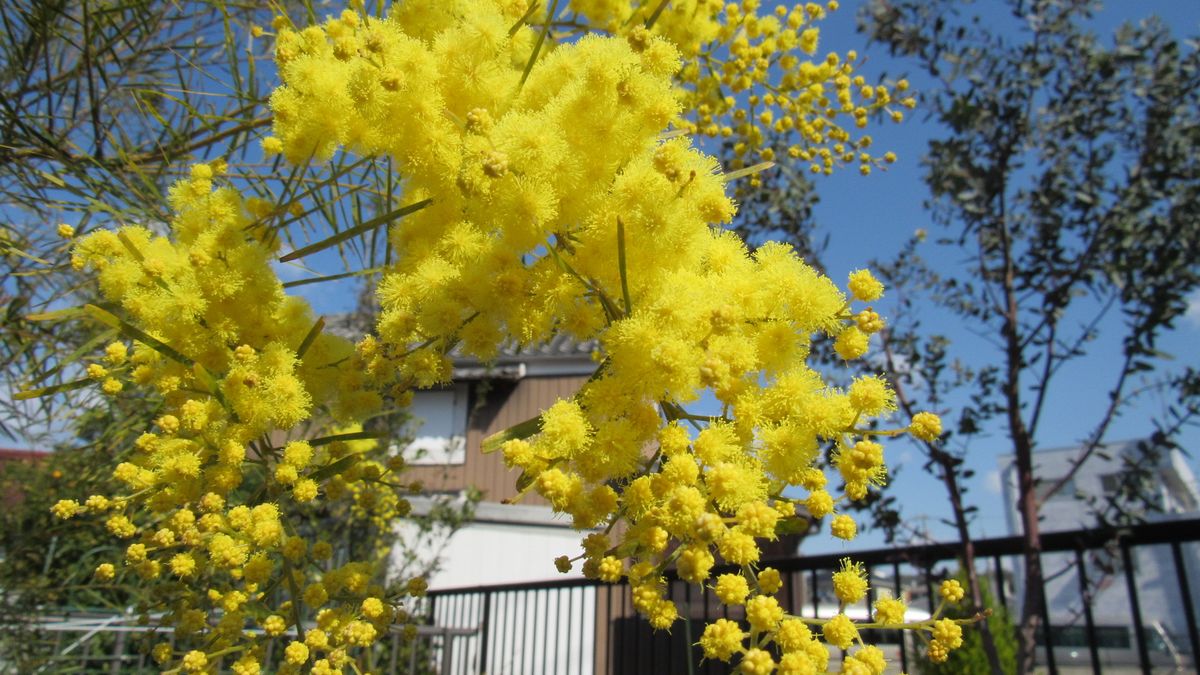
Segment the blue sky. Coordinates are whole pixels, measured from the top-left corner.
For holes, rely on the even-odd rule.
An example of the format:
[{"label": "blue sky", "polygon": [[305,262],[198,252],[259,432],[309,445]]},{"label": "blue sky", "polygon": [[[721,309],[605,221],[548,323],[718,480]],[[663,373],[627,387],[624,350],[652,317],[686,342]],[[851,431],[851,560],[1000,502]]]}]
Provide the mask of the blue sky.
[{"label": "blue sky", "polygon": [[[928,229],[931,242],[939,233],[922,204],[928,195],[919,161],[929,140],[939,133],[938,125],[917,109],[901,125],[880,124],[873,134],[876,148],[894,150],[901,158],[890,170],[863,177],[851,170],[816,179],[821,200],[816,210],[816,221],[831,238],[825,261],[831,275],[839,280],[872,258],[888,259],[917,228]],[[1058,380],[1060,387],[1069,382],[1070,391],[1052,390],[1046,420],[1037,440],[1042,448],[1078,445],[1098,413],[1084,414],[1104,407],[1115,373],[1103,366],[1119,353],[1120,344],[1101,338],[1092,348],[1088,357],[1068,366]],[[904,518],[915,526],[926,526],[935,539],[953,539],[952,530],[938,521],[951,515],[941,482],[921,472],[922,456],[915,447],[897,441],[889,449],[889,461],[902,469],[891,487],[900,502]],[[1007,451],[1007,439],[999,430],[972,445],[966,462],[977,471],[966,499],[981,508],[972,533],[979,537],[1009,534],[999,490],[998,457]],[[932,86],[915,72],[915,66],[891,59],[881,45],[867,47],[865,37],[855,32],[855,15],[864,0],[850,0],[822,24],[822,48],[842,51],[855,48],[866,57],[865,74],[909,75],[915,89]],[[1181,36],[1200,34],[1200,3],[1177,0],[1113,1],[1095,17],[1092,28],[1106,38],[1123,22],[1158,14]],[[1160,346],[1175,356],[1177,365],[1198,365],[1194,345],[1200,338],[1200,298],[1190,314]],[[953,339],[952,352],[968,363],[994,362],[997,354],[976,335],[932,316],[926,320],[934,322]],[[1148,417],[1159,409],[1150,402],[1117,419],[1108,436],[1111,441],[1141,437],[1153,430]],[[805,552],[839,551],[883,546],[879,534],[868,534],[847,545],[821,535],[804,543]],[[1184,447],[1200,448],[1200,434],[1194,430],[1183,435]],[[979,2],[974,6],[992,14],[1002,9],[1000,2]],[[936,250],[930,242],[923,253],[930,259]],[[1194,470],[1200,470],[1195,453],[1188,462]]]}]

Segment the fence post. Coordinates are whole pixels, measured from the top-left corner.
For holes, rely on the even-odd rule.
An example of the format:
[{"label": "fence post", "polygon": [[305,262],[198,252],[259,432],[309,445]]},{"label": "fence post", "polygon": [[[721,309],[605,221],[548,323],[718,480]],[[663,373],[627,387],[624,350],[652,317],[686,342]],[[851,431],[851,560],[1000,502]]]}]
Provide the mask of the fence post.
[{"label": "fence post", "polygon": [[1151,670],[1148,647],[1140,607],[1129,544],[1126,538],[1122,537],[1119,542],[1127,589],[1129,596],[1136,634],[1136,642],[1138,649],[1139,663],[1143,673],[1150,674]]},{"label": "fence post", "polygon": [[482,615],[482,620],[480,626],[481,635],[479,665],[479,673],[486,673],[489,641],[490,614],[492,593],[491,591],[485,591],[484,595]]}]

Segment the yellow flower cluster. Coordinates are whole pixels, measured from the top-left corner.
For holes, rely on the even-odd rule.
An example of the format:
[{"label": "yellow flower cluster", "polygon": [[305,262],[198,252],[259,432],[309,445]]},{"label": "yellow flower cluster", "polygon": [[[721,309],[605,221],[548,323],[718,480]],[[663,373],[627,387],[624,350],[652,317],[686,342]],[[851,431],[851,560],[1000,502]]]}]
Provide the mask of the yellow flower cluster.
[{"label": "yellow flower cluster", "polygon": [[[381,310],[375,334],[355,345],[323,332],[304,301],[286,296],[268,263],[281,240],[270,216],[282,208],[215,185],[225,167],[200,163],[169,193],[175,215],[168,238],[141,227],[96,232],[76,243],[75,264],[95,271],[102,293],[121,314],[88,310],[133,341],[113,343],[87,371],[107,395],[152,391],[162,398],[162,412],[114,474],[129,493],[55,504],[56,515],[103,514],[112,535],[129,540],[123,567],[157,586],[179,641],[155,649],[158,661],[198,673],[229,657],[238,675],[257,673],[264,646],[278,639],[287,668],[334,674],[405,616],[397,603],[426,590],[420,578],[386,592],[369,560],[330,566],[330,544],[305,539],[286,515],[315,500],[346,503],[351,516],[384,526],[409,508],[392,481],[402,461],[373,462],[356,424],[408,390],[447,382],[452,347],[487,362],[506,344],[534,344],[562,334],[596,342],[599,370],[577,394],[488,443],[522,473],[521,488],[541,495],[587,534],[581,556],[554,561],[565,572],[581,559],[584,575],[610,582],[630,579],[635,606],[656,628],[669,629],[679,614],[664,581],[670,567],[689,583],[711,585],[722,603],[744,607],[746,624],[720,619],[706,628],[699,643],[710,658],[738,659],[744,673],[824,673],[832,646],[858,645],[847,672],[882,673],[885,660],[844,613],[824,621],[787,616],[775,597],[782,585],[778,571],[759,567],[760,543],[801,520],[797,507],[829,522],[833,536],[852,540],[858,524],[840,509],[887,481],[882,437],[906,433],[931,442],[942,432],[938,416],[921,412],[907,429],[875,430],[870,422],[894,411],[894,393],[880,377],[857,378],[846,390],[832,386],[806,360],[814,337],[827,336],[845,361],[862,357],[884,320],[868,306],[885,290],[868,270],[851,273],[844,292],[782,244],[767,244],[752,252],[721,227],[736,211],[717,161],[665,129],[685,116],[688,132],[737,138],[737,152],[773,159],[764,128],[796,134],[790,154],[827,173],[838,163],[874,161],[836,120],[846,114],[861,128],[870,112],[893,103],[890,92],[852,77],[854,56],[811,61],[825,7],[809,4],[760,16],[757,3],[664,2],[648,17],[630,1],[575,2],[574,11],[603,29],[554,46],[522,0],[418,0],[375,18],[354,8],[302,29],[279,17],[275,56],[282,85],[270,96],[275,125],[262,150],[298,164],[326,160],[339,150],[388,158],[403,182],[402,200],[384,205],[394,255],[377,290]],[[858,602],[868,590],[863,569],[847,561],[833,580],[842,603]],[[957,622],[921,623],[944,653],[962,643]],[[883,598],[871,626],[904,624],[904,603]],[[817,459],[829,446],[845,489],[831,493]],[[722,410],[712,416],[687,411],[706,392]],[[105,581],[122,572],[109,561],[95,571]],[[741,570],[711,579],[718,560]],[[807,492],[801,500],[784,496],[796,485]]]},{"label": "yellow flower cluster", "polygon": [[903,109],[915,107],[915,98],[903,95],[909,86],[903,79],[891,87],[870,84],[855,72],[859,55],[852,51],[842,55],[832,52],[818,57],[819,22],[838,7],[838,2],[779,4],[769,10],[758,0],[725,3],[721,0],[691,0],[663,3],[628,0],[572,0],[569,7],[598,29],[626,37],[635,48],[645,43],[650,35],[663,36],[676,46],[687,60],[676,79],[682,88],[685,119],[681,125],[689,133],[730,140],[738,160],[729,168],[738,169],[749,163],[787,158],[808,163],[812,172],[830,174],[837,165],[851,164],[867,175],[875,164],[896,160],[892,152],[877,157],[870,153],[871,136],[858,134],[873,113],[884,110],[896,122],[903,120]]},{"label": "yellow flower cluster", "polygon": [[[783,489],[799,484],[810,492],[802,502],[817,517],[833,513],[840,501],[861,499],[887,478],[883,451],[866,422],[894,409],[892,390],[879,378],[858,379],[847,392],[829,385],[804,362],[814,335],[828,334],[845,360],[861,357],[883,322],[870,308],[854,314],[847,296],[783,245],[769,243],[751,254],[737,238],[718,229],[734,212],[715,162],[682,139],[659,136],[682,106],[671,80],[683,54],[696,58],[698,47],[671,37],[672,18],[661,23],[669,40],[642,30],[623,38],[586,35],[534,59],[535,30],[520,23],[526,7],[519,3],[461,1],[403,7],[382,20],[349,10],[319,26],[280,30],[276,53],[283,84],[271,97],[276,123],[268,145],[297,163],[329,157],[340,147],[369,156],[387,155],[406,182],[409,207],[389,233],[397,258],[380,283],[378,336],[363,341],[371,372],[396,372],[403,386],[427,387],[448,380],[451,347],[488,361],[504,343],[534,344],[560,333],[598,341],[599,371],[574,398],[557,402],[530,425],[497,438],[507,464],[522,470],[524,490],[535,490],[582,530],[600,528],[584,539],[584,575],[608,581],[630,578],[635,606],[657,628],[671,627],[679,612],[665,592],[664,572],[673,566],[686,581],[703,585],[718,559],[753,571],[761,556],[758,540],[775,538],[781,523],[799,517]],[[786,618],[776,599],[778,573],[718,579],[717,594],[725,603],[745,605],[752,634],[789,642],[786,671],[801,672],[805,657],[822,670],[828,655],[801,621]],[[742,651],[742,670],[768,672],[777,665],[769,651],[743,648],[747,634],[729,622],[713,624],[701,644],[717,659]],[[822,444],[833,444],[846,492],[834,497],[816,463]],[[844,615],[824,624],[823,639],[844,648],[857,639],[857,628]],[[862,269],[847,280],[855,300],[878,300],[884,287]],[[703,418],[686,410],[706,390],[721,404],[723,414]],[[858,527],[844,512],[831,523],[834,536],[852,539]],[[847,595],[865,591],[866,581],[848,567],[841,583]],[[873,668],[883,660],[877,649],[854,656]],[[719,23],[713,35],[743,33],[744,25]],[[821,12],[801,9],[800,25]]]},{"label": "yellow flower cluster", "polygon": [[[93,315],[133,339],[133,348],[115,341],[87,371],[110,395],[119,395],[127,381],[138,394],[155,393],[161,400],[161,413],[113,474],[127,494],[90,497],[85,504],[61,500],[52,511],[64,519],[86,511],[105,518],[110,534],[128,540],[123,567],[153,586],[178,642],[155,649],[158,662],[199,673],[221,657],[238,658],[232,669],[243,675],[256,672],[268,642],[311,613],[325,639],[311,648],[337,669],[351,658],[349,650],[369,644],[397,618],[396,606],[406,592],[384,593],[377,567],[364,561],[330,567],[331,545],[302,538],[286,516],[323,493],[329,511],[343,503],[361,520],[385,524],[407,512],[407,504],[384,479],[401,464],[373,461],[375,443],[353,422],[379,410],[383,401],[352,343],[315,329],[316,321],[305,301],[287,296],[268,263],[274,251],[273,238],[235,190],[213,187],[222,167],[201,163],[169,192],[175,215],[169,239],[140,226],[96,232],[77,242],[73,264],[93,270],[103,294],[121,316],[91,307]],[[115,564],[99,564],[95,577],[106,582],[119,574]],[[298,666],[309,657],[295,645],[287,649],[288,661]],[[297,438],[323,430],[335,433],[310,442]],[[259,639],[244,630],[258,623],[268,637]]]}]

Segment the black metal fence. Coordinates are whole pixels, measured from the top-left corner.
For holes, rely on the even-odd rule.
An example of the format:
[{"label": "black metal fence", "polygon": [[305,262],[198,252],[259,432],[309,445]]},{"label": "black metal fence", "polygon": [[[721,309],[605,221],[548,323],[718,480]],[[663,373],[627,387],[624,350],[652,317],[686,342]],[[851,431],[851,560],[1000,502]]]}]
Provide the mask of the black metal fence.
[{"label": "black metal fence", "polygon": [[[1121,673],[1196,672],[1196,656],[1200,649],[1195,611],[1200,570],[1200,518],[1147,524],[1117,531],[1087,530],[1050,533],[1042,536],[1046,602],[1041,629],[1039,657],[1045,672]],[[633,611],[629,586],[577,579],[431,591],[428,620],[432,625],[478,631],[473,635],[455,640],[438,665],[447,672],[489,674],[724,673],[729,666],[703,661],[696,643],[705,623],[718,617],[743,618],[697,588],[672,577],[667,590],[680,609],[681,620],[670,632],[654,631]],[[880,591],[908,598],[911,609],[927,617],[936,606],[936,583],[958,571],[959,547],[953,543],[853,552],[853,559],[865,564],[873,586],[865,603],[846,612],[863,618]],[[846,554],[832,554],[768,561],[781,572],[784,584],[778,596],[788,613],[827,618],[837,611],[830,578]],[[997,605],[1018,614],[1023,588],[1020,537],[1008,537],[976,541],[977,569],[987,581]],[[866,636],[884,648],[900,672],[916,668],[914,644],[895,630]]]}]

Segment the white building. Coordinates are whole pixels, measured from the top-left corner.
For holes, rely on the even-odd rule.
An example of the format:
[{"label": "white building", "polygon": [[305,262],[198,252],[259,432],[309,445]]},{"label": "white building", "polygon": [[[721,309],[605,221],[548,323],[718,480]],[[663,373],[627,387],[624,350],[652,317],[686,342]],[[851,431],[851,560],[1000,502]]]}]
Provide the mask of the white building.
[{"label": "white building", "polygon": [[[1046,498],[1041,506],[1041,533],[1092,529],[1098,526],[1097,511],[1111,510],[1125,488],[1136,487],[1154,508],[1128,504],[1148,522],[1183,521],[1200,517],[1200,493],[1196,478],[1179,450],[1164,451],[1156,457],[1139,454],[1137,440],[1104,445],[1089,457],[1060,490]],[[1133,547],[1130,553],[1139,607],[1153,663],[1157,666],[1191,667],[1193,663],[1173,554],[1169,545]],[[1083,558],[1092,597],[1091,610],[1105,668],[1136,665],[1137,653],[1130,599],[1120,547],[1114,546],[1109,550],[1087,552]],[[1043,555],[1046,594],[1057,664],[1089,665],[1083,598],[1075,553],[1056,553]],[[1082,450],[1077,447],[1038,450],[1033,457],[1038,493],[1042,495],[1066,475]],[[1015,463],[1011,455],[999,458],[1009,532],[1014,535],[1022,533]],[[1200,548],[1195,541],[1181,545],[1185,570],[1192,583],[1193,604],[1199,608]],[[1019,560],[1014,568],[1015,597],[1018,604],[1023,593],[1023,576]]]}]

